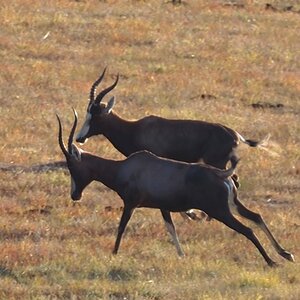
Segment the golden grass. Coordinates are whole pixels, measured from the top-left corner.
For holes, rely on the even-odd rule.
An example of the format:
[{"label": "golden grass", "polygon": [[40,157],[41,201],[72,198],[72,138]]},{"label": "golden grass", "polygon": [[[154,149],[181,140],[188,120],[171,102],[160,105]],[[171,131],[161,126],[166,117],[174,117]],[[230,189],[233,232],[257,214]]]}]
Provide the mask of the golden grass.
[{"label": "golden grass", "polygon": [[[186,0],[185,5],[174,5],[163,0],[143,1],[51,1],[45,5],[44,1],[15,0],[0,4],[0,57],[0,97],[1,129],[0,164],[25,166],[62,160],[63,157],[57,144],[57,125],[55,113],[59,113],[63,120],[66,135],[72,123],[71,107],[76,107],[81,123],[84,117],[90,85],[107,64],[110,68],[102,86],[110,85],[118,72],[121,79],[114,93],[117,98],[116,111],[122,116],[133,119],[153,114],[174,118],[201,119],[225,124],[237,130],[248,138],[260,139],[270,132],[269,152],[240,146],[239,153],[242,158],[238,171],[241,182],[240,197],[247,206],[261,213],[280,242],[298,258],[300,251],[299,179],[300,165],[299,139],[300,45],[299,1],[288,1],[293,7],[293,12],[265,10],[265,1],[219,1]],[[216,221],[197,224],[185,221],[174,214],[180,240],[187,255],[185,259],[178,259],[158,211],[143,209],[137,210],[128,227],[117,257],[111,255],[122,203],[118,196],[100,184],[93,183],[86,190],[81,203],[73,205],[69,197],[69,174],[63,171],[41,173],[23,172],[19,170],[15,172],[0,170],[0,299],[296,299],[300,297],[299,263],[291,264],[278,257],[263,233],[257,230],[258,236],[272,257],[281,264],[279,268],[270,270],[251,243]],[[96,137],[83,147],[104,157],[119,158],[123,157],[103,138]],[[283,106],[255,109],[251,105],[260,102]],[[283,1],[266,1],[281,9],[285,7]],[[111,212],[104,209],[109,205],[116,209]],[[225,5],[235,2],[244,6]]]}]

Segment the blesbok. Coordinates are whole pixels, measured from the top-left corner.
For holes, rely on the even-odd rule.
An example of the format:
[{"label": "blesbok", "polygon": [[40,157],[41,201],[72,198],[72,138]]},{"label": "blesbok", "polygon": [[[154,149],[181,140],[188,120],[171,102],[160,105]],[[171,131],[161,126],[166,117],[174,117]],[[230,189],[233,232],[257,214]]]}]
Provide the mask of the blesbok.
[{"label": "blesbok", "polygon": [[64,144],[62,134],[62,126],[59,116],[57,116],[59,127],[58,139],[60,147],[66,159],[71,178],[71,199],[76,200],[81,199],[84,188],[93,181],[98,181],[116,192],[122,199],[124,203],[124,208],[119,226],[113,253],[117,254],[124,230],[134,210],[139,207],[143,207],[160,209],[168,231],[171,235],[179,256],[184,255],[178,240],[174,224],[173,224],[170,212],[179,212],[191,209],[198,209],[203,211],[212,218],[218,220],[237,232],[242,234],[255,245],[270,267],[277,265],[268,255],[252,230],[245,226],[234,217],[231,212],[232,208],[241,216],[252,221],[262,229],[270,240],[276,251],[287,260],[294,261],[293,255],[282,248],[271,233],[260,215],[249,210],[240,202],[237,196],[237,189],[231,178],[238,160],[233,160],[230,169],[222,170],[211,166],[198,163],[186,163],[159,157],[145,150],[133,154],[123,160],[108,160],[83,151],[72,142],[77,123],[77,113],[73,110],[75,119],[68,140],[68,150]]},{"label": "blesbok", "polygon": [[180,161],[191,163],[198,162],[201,160],[205,163],[221,169],[225,169],[228,162],[235,164],[237,160],[235,151],[240,141],[252,147],[262,146],[267,141],[268,137],[260,141],[254,141],[249,139],[245,139],[242,135],[232,129],[220,124],[196,120],[173,120],[151,115],[138,120],[133,121],[125,120],[112,110],[115,100],[114,96],[109,100],[107,104],[101,102],[105,95],[115,88],[118,82],[119,75],[112,85],[102,91],[96,96],[96,88],[101,82],[105,74],[106,68],[100,76],[93,84],[90,91],[90,97],[85,122],[76,137],[77,142],[83,143],[91,136],[102,134],[113,144],[116,149],[126,156],[141,150],[147,150],[159,156]]}]

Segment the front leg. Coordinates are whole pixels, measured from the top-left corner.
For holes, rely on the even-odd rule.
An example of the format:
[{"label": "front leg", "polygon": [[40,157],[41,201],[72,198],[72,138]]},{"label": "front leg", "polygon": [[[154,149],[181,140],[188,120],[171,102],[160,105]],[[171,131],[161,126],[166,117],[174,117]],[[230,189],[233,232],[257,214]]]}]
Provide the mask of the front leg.
[{"label": "front leg", "polygon": [[119,224],[117,236],[113,252],[113,254],[117,254],[121,240],[123,234],[127,224],[131,217],[134,210],[134,209],[125,205],[121,219]]},{"label": "front leg", "polygon": [[178,255],[182,257],[184,256],[184,253],[180,245],[176,231],[175,227],[172,220],[171,215],[169,211],[161,210],[162,215],[166,225],[168,231],[171,235],[174,243],[177,250]]}]

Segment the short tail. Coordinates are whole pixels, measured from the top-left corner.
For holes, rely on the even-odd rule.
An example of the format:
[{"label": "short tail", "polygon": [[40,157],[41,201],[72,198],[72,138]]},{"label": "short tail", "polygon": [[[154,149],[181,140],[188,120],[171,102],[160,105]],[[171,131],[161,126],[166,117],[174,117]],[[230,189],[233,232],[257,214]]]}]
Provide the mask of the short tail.
[{"label": "short tail", "polygon": [[266,137],[260,141],[255,141],[248,139],[246,140],[242,135],[237,132],[236,133],[238,136],[240,141],[250,146],[251,147],[258,147],[263,150],[269,153],[271,156],[278,157],[280,156],[278,152],[275,150],[271,150],[270,148],[274,147],[273,143],[269,143],[270,136],[271,136],[270,134],[266,135]]},{"label": "short tail", "polygon": [[250,146],[251,147],[266,147],[270,138],[270,134],[268,134],[265,138],[260,141],[256,141],[249,139],[245,139],[242,135],[237,132],[236,132],[238,136],[240,141]]},{"label": "short tail", "polygon": [[231,164],[231,167],[228,169],[217,169],[216,167],[216,172],[218,176],[225,179],[226,178],[231,177],[234,173],[235,169],[237,165],[240,160],[236,157],[235,157],[230,160]]}]

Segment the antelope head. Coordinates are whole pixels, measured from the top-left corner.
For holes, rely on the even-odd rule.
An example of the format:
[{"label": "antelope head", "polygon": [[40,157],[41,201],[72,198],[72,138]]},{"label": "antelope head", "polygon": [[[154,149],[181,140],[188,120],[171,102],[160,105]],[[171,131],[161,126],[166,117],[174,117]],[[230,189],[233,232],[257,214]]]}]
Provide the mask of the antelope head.
[{"label": "antelope head", "polygon": [[83,143],[91,136],[97,134],[101,134],[101,123],[110,113],[114,105],[115,100],[114,96],[109,100],[107,104],[101,102],[105,95],[115,88],[118,82],[119,76],[118,74],[115,81],[112,85],[107,88],[103,90],[96,96],[96,87],[101,83],[106,71],[106,67],[103,72],[97,80],[93,84],[90,91],[89,103],[87,108],[87,112],[85,121],[81,129],[75,138],[77,142]]},{"label": "antelope head", "polygon": [[73,109],[74,115],[74,122],[69,136],[68,143],[68,148],[65,147],[62,136],[62,127],[60,119],[58,115],[56,115],[58,120],[59,128],[58,139],[60,147],[66,159],[68,168],[71,176],[71,196],[72,200],[76,201],[81,199],[82,192],[87,185],[93,180],[88,172],[89,156],[85,153],[73,143],[73,139],[77,124],[77,113],[75,109]]}]

